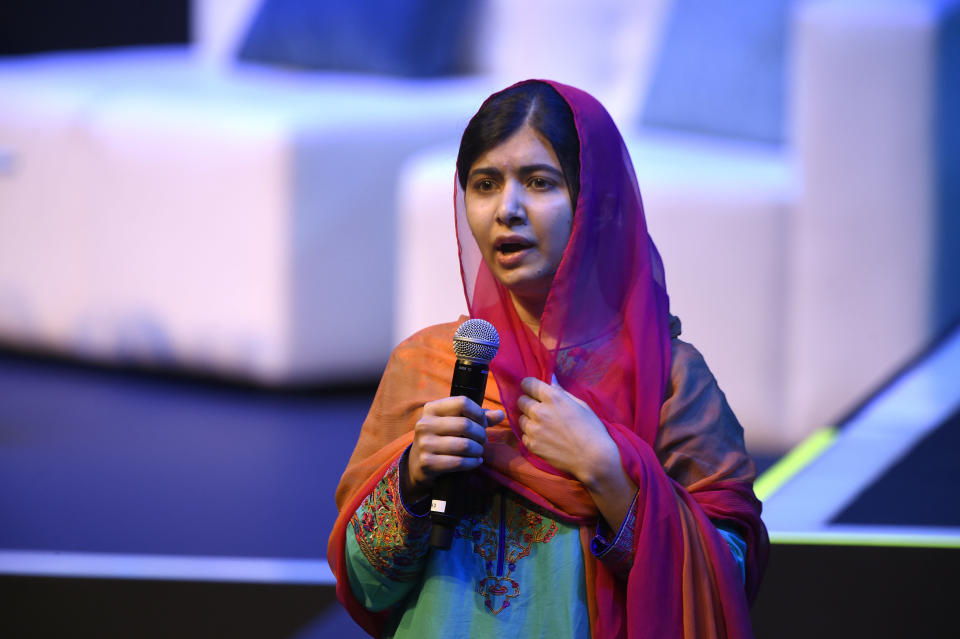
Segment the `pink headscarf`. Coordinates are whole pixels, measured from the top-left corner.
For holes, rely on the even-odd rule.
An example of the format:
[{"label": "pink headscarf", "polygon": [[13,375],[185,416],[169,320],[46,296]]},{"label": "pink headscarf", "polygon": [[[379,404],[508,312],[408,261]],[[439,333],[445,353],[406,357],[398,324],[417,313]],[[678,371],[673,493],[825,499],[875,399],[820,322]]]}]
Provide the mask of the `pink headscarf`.
[{"label": "pink headscarf", "polygon": [[[482,472],[561,518],[580,525],[592,635],[596,638],[751,637],[746,593],[729,550],[710,519],[723,520],[737,527],[747,541],[747,596],[755,593],[766,555],[767,538],[752,489],[753,469],[737,437],[716,437],[717,432],[740,426],[699,415],[663,430],[684,440],[683,454],[710,461],[710,473],[669,478],[654,450],[671,369],[668,305],[661,262],[647,232],[637,181],[619,132],[604,108],[587,93],[561,84],[548,82],[571,107],[580,143],[580,189],[570,238],[549,293],[538,338],[519,319],[508,294],[486,267],[466,222],[462,191],[456,190],[456,220],[465,291],[472,316],[490,320],[500,332],[501,348],[491,367],[499,393],[488,384],[485,408],[505,407],[510,423],[489,428]],[[624,469],[638,488],[634,565],[625,582],[592,556],[589,546],[599,514],[588,492],[576,481],[523,448],[517,427],[520,380],[528,375],[549,382],[554,374],[566,389],[587,402],[604,423],[618,447]],[[447,394],[453,358],[450,346],[455,324],[430,326],[395,349],[336,495],[340,513],[328,543],[328,560],[338,579],[338,599],[373,636],[381,634],[389,614],[369,612],[356,598],[347,579],[345,536],[351,516],[413,439],[413,429],[425,403]]]},{"label": "pink headscarf", "polygon": [[[680,637],[697,627],[697,637],[716,620],[715,636],[749,636],[751,632],[744,590],[730,560],[729,552],[709,518],[733,520],[744,530],[751,552],[765,558],[766,537],[749,481],[728,480],[684,488],[667,477],[652,449],[660,422],[660,411],[670,375],[671,355],[668,302],[661,259],[647,231],[638,184],[630,158],[617,127],[603,106],[586,92],[556,82],[530,80],[550,84],[571,107],[580,143],[580,186],[571,235],[548,296],[538,337],[521,321],[505,288],[497,281],[483,260],[467,223],[462,190],[456,188],[456,221],[464,287],[471,316],[489,320],[500,331],[501,347],[490,367],[523,459],[540,472],[515,472],[516,461],[489,464],[484,468],[499,481],[572,521],[582,521],[583,497],[539,499],[559,477],[570,478],[524,448],[518,426],[520,381],[530,375],[549,383],[553,375],[572,394],[586,401],[606,426],[619,449],[624,469],[640,490],[640,512],[635,533],[636,563],[625,588],[600,564],[596,570],[594,637]],[[709,594],[699,593],[683,570],[690,565],[688,535],[694,533],[703,549],[705,566],[716,585]],[[748,588],[755,591],[761,562],[752,562]],[[690,608],[692,600],[718,597],[716,601]]]},{"label": "pink headscarf", "polygon": [[[659,421],[659,413],[670,371],[670,333],[668,323],[668,302],[661,259],[647,231],[639,189],[628,153],[617,128],[603,106],[586,92],[559,83],[547,82],[565,99],[572,109],[580,143],[580,187],[570,239],[555,277],[541,321],[541,335],[547,343],[555,340],[556,348],[548,351],[520,320],[505,288],[497,281],[484,261],[467,222],[462,190],[456,189],[456,223],[465,293],[471,316],[486,319],[501,331],[501,347],[491,365],[511,424],[516,425],[519,415],[516,405],[522,377],[534,376],[549,383],[554,373],[566,389],[587,402],[603,420],[623,426],[611,433],[619,445],[654,441]],[[620,374],[597,381],[599,371],[590,370],[591,360],[584,361],[574,377],[557,364],[557,354],[595,343],[616,341],[617,361],[603,360],[604,367],[613,366]],[[523,451],[526,458],[543,471],[558,472],[542,460]]]}]

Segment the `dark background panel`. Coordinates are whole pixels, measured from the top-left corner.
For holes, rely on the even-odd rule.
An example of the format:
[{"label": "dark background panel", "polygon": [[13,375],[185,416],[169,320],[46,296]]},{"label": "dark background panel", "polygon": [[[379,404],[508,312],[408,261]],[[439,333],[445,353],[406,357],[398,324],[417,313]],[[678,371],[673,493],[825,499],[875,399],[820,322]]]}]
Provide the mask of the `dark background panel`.
[{"label": "dark background panel", "polygon": [[144,44],[185,43],[189,41],[189,0],[3,0],[0,4],[0,55],[20,54],[63,49],[83,49]]},{"label": "dark background panel", "polygon": [[773,544],[765,578],[752,611],[756,639],[862,638],[895,639],[922,637],[927,639],[960,637],[960,628],[956,619],[957,577],[960,572],[960,549]]},{"label": "dark background panel", "polygon": [[109,369],[0,351],[0,548],[88,552],[313,558],[325,557],[327,539],[336,516],[334,491],[351,453],[374,393],[374,387],[307,389],[286,392],[121,369]]},{"label": "dark background panel", "polygon": [[[0,619],[0,637],[99,637],[104,639],[169,637],[198,638],[210,637],[315,639],[321,637],[355,638],[365,636],[336,603],[332,586],[315,586],[72,579],[0,576],[0,600],[5,604]],[[845,639],[867,637],[874,639],[921,637],[928,639],[958,637],[955,610],[957,591],[955,576],[960,572],[960,549],[801,545],[775,545],[772,549],[770,564],[752,614],[756,639]]]},{"label": "dark background panel", "polygon": [[922,439],[902,458],[862,492],[858,497],[835,517],[832,523],[908,526],[960,527],[960,500],[956,496],[960,491],[960,476],[957,472],[960,459],[960,414],[959,410]]},{"label": "dark background panel", "polygon": [[342,611],[331,586],[277,585],[113,580],[107,579],[61,579],[0,576],[0,598],[3,602],[3,612],[0,616],[0,636],[21,639],[59,637],[111,639],[148,639],[229,637],[233,639],[319,639],[325,637],[352,639],[367,636]]}]

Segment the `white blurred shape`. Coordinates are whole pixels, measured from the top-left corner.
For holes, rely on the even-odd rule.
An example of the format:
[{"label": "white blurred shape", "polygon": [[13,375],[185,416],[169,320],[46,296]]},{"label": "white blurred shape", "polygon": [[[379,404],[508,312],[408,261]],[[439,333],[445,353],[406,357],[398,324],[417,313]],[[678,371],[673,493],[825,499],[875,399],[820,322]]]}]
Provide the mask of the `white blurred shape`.
[{"label": "white blurred shape", "polygon": [[935,218],[932,127],[936,28],[935,8],[923,3],[893,2],[816,2],[804,5],[795,24],[796,53],[793,133],[804,184],[792,226],[793,251],[788,384],[790,390],[789,427],[798,436],[837,417],[894,371],[930,339],[932,328],[932,233]]},{"label": "white blurred shape", "polygon": [[491,76],[497,84],[506,86],[528,78],[552,79],[583,89],[600,99],[618,122],[625,123],[637,115],[645,93],[662,30],[662,22],[673,0],[598,0],[592,3],[573,0],[488,0],[483,2],[475,57],[478,70]]},{"label": "white blurred shape", "polygon": [[234,57],[262,0],[192,0],[190,17],[191,35],[194,51],[200,60],[205,64],[216,67],[230,64]]}]

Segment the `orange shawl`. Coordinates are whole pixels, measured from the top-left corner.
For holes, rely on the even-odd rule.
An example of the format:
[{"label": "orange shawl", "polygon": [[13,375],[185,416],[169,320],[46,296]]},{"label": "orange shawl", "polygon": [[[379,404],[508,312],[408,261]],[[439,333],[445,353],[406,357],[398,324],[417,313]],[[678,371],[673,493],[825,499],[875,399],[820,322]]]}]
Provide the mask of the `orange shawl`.
[{"label": "orange shawl", "polygon": [[[710,520],[722,520],[735,526],[748,543],[746,594],[753,597],[766,559],[767,537],[759,516],[760,505],[752,493],[754,467],[743,447],[742,432],[699,353],[690,346],[674,339],[672,346],[672,371],[655,446],[643,448],[638,516],[634,538],[636,546],[634,568],[626,582],[616,577],[588,550],[599,514],[587,492],[577,481],[537,469],[519,453],[515,436],[507,424],[489,428],[482,472],[564,520],[580,525],[587,582],[589,612],[594,637],[745,637],[751,635],[746,595],[730,551]],[[356,446],[335,494],[339,515],[329,541],[327,558],[337,579],[337,596],[356,621],[375,637],[381,634],[388,614],[367,612],[353,596],[346,574],[345,544],[347,525],[357,508],[412,440],[414,426],[426,402],[448,395],[454,359],[451,343],[458,322],[426,328],[397,347],[392,354]],[[488,384],[484,408],[502,408],[496,384]]]}]

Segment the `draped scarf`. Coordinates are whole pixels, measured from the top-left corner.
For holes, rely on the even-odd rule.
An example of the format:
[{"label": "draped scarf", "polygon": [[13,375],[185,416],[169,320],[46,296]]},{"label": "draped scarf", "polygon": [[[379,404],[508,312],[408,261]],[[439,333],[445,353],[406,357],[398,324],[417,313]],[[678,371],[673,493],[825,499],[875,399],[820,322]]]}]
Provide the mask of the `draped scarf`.
[{"label": "draped scarf", "polygon": [[[768,542],[752,487],[753,467],[741,448],[710,431],[731,426],[696,417],[683,435],[684,455],[718,461],[706,472],[667,472],[657,446],[676,437],[661,430],[661,414],[671,386],[671,341],[667,295],[661,259],[647,231],[639,188],[630,157],[614,122],[600,103],[583,91],[556,82],[531,80],[550,84],[571,107],[580,143],[580,186],[570,238],[550,290],[537,336],[519,318],[507,292],[489,270],[467,225],[463,194],[455,180],[454,204],[462,275],[470,315],[492,322],[501,335],[501,347],[490,368],[496,385],[489,385],[484,407],[506,409],[507,423],[490,429],[481,472],[564,520],[581,526],[592,635],[597,638],[751,637],[748,601],[755,595],[766,558]],[[634,563],[626,581],[616,576],[588,550],[599,513],[587,491],[576,480],[524,449],[518,428],[520,381],[529,375],[549,383],[554,375],[564,388],[588,403],[619,448],[622,466],[639,489],[634,534]],[[395,349],[336,496],[340,514],[329,542],[328,559],[338,579],[338,598],[369,633],[380,635],[386,616],[364,610],[351,594],[345,566],[345,532],[351,515],[413,438],[412,430],[426,402],[448,395],[453,356],[448,340],[452,335],[452,324],[423,331]],[[721,520],[735,527],[747,541],[746,586],[742,582],[730,552],[711,520]]]}]

